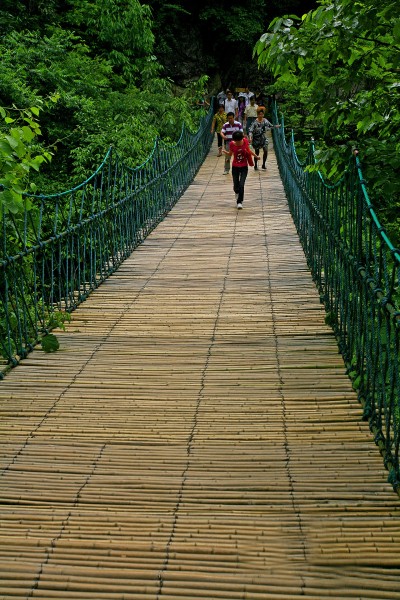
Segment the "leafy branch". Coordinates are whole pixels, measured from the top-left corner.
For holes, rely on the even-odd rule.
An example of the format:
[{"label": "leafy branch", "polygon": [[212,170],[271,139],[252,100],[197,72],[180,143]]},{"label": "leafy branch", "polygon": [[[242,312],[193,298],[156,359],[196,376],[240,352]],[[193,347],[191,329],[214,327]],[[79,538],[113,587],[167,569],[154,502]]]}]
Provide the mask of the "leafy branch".
[{"label": "leafy branch", "polygon": [[38,172],[42,163],[49,162],[53,153],[47,150],[38,151],[35,142],[36,138],[42,133],[38,121],[40,111],[38,107],[33,106],[24,110],[13,107],[19,114],[18,118],[12,118],[4,108],[0,106],[0,116],[4,122],[3,127],[0,131],[0,206],[4,211],[16,214],[30,208],[30,202],[23,194],[28,191],[35,191],[36,187],[33,183],[29,183],[29,176],[31,169]]}]

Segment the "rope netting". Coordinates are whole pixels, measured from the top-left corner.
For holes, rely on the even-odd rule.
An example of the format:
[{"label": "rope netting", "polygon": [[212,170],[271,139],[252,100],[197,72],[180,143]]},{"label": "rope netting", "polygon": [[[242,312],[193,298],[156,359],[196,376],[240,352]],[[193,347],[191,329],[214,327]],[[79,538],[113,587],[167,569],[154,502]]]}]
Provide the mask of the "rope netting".
[{"label": "rope netting", "polygon": [[70,190],[51,195],[29,196],[31,208],[18,216],[3,210],[1,215],[0,280],[0,380],[9,366],[14,366],[32,350],[34,346],[72,311],[120,265],[166,215],[191,182],[209,150],[212,140],[210,125],[213,115],[211,110],[201,118],[198,131],[193,133],[184,126],[177,144],[167,143],[157,138],[147,161],[135,168],[129,168],[113,149],[109,149],[101,165],[86,181]]},{"label": "rope netting", "polygon": [[[346,171],[336,185],[328,185],[318,170],[306,170],[307,165],[315,165],[314,142],[310,143],[307,159],[301,162],[296,152],[293,133],[287,143],[282,116],[281,128],[274,130],[274,145],[291,212],[311,271],[327,313],[326,322],[332,326],[351,379],[364,409],[364,419],[368,420],[376,442],[380,446],[389,475],[389,480],[396,490],[400,488],[399,456],[400,434],[400,378],[399,374],[400,294],[400,250],[394,247],[381,225],[368,195],[357,151],[352,153]],[[275,123],[279,119],[275,108]]]}]

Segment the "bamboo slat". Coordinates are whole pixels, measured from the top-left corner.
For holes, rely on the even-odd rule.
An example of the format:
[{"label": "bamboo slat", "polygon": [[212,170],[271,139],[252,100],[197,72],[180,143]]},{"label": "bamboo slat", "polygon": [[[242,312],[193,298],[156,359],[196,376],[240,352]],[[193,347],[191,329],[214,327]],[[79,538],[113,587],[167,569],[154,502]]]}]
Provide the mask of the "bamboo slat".
[{"label": "bamboo slat", "polygon": [[1,482],[0,549],[0,599],[147,600],[256,600],[325,599],[400,600],[400,505],[386,479],[387,475],[344,368],[332,331],[324,324],[324,312],[307,267],[288,209],[271,143],[267,172],[249,170],[243,211],[236,211],[231,178],[222,175],[223,159],[217,158],[215,145],[195,179],[169,215],[107,281],[74,313],[65,332],[57,332],[62,348],[50,356],[37,349],[0,383]]}]

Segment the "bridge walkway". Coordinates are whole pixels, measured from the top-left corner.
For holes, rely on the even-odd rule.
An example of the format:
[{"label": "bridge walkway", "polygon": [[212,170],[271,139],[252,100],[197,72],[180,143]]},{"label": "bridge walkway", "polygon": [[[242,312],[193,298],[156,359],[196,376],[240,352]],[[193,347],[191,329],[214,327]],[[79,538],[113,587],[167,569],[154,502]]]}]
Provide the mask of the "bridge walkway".
[{"label": "bridge walkway", "polygon": [[391,486],[348,377],[310,275],[288,209],[272,148],[268,160],[268,171],[249,172],[243,211],[236,211],[230,176],[223,177],[223,165],[214,146],[190,187],[164,221],[129,258],[74,314],[65,332],[58,333],[62,348],[52,355],[36,350],[0,383],[1,437],[0,599],[215,600],[400,599],[400,503]]}]

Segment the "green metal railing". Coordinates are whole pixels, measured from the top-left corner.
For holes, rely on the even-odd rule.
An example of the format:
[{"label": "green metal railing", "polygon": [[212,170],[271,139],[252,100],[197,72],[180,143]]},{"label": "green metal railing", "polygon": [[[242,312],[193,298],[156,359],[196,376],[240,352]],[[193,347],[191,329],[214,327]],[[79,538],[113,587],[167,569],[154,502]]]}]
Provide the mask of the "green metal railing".
[{"label": "green metal railing", "polygon": [[[327,321],[333,329],[350,376],[364,408],[364,419],[368,419],[372,431],[384,457],[385,466],[389,469],[389,479],[396,491],[400,489],[399,455],[400,435],[400,378],[399,374],[400,298],[400,250],[394,247],[385,232],[370,201],[357,150],[350,158],[347,170],[336,185],[328,185],[319,171],[306,171],[307,165],[315,165],[314,142],[310,143],[308,158],[303,163],[299,160],[295,149],[293,133],[289,142],[286,141],[283,116],[280,129],[274,130],[274,144],[280,170],[290,207],[309,266],[327,312]],[[275,106],[274,120],[278,122]]]},{"label": "green metal railing", "polygon": [[111,147],[98,169],[82,184],[63,193],[28,197],[33,207],[19,215],[3,212],[0,216],[1,237],[0,248],[0,380],[8,368],[19,363],[51,329],[62,321],[62,316],[72,311],[119,266],[165,216],[193,179],[211,145],[210,123],[213,116],[211,109],[201,120],[198,132],[192,133],[184,126],[177,144],[168,144],[157,138],[147,160],[136,168],[128,168]]}]

